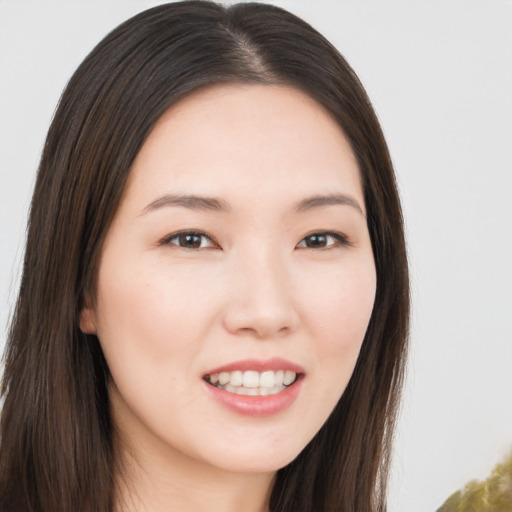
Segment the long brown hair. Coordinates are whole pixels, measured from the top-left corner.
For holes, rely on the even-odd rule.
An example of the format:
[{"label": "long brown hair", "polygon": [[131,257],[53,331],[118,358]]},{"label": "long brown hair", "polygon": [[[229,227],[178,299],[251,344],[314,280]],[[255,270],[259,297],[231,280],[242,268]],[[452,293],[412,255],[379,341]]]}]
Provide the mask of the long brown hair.
[{"label": "long brown hair", "polygon": [[211,2],[187,1],[154,7],[126,21],[101,41],[75,72],[62,95],[44,146],[31,206],[21,287],[9,334],[2,387],[4,402],[1,423],[0,474],[0,510],[19,512],[113,512],[114,506],[116,463],[113,454],[114,427],[110,413],[108,389],[109,371],[96,336],[82,334],[77,323],[85,291],[92,292],[102,243],[117,207],[134,159],[158,118],[172,105],[191,92],[206,85],[229,82],[291,85],[301,89],[330,111],[349,140],[359,163],[377,275],[377,292],[372,316],[353,376],[347,388],[325,425],[294,461],[278,472],[270,501],[271,512],[384,512],[390,446],[404,371],[409,311],[408,276],[401,210],[391,161],[377,118],[358,78],[338,51],[308,24],[280,8],[256,3],[225,7]]}]

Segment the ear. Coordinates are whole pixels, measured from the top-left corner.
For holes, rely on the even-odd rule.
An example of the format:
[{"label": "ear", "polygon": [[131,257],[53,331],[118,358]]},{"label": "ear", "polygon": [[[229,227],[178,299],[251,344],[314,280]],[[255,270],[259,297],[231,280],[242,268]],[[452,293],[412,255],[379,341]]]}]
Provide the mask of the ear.
[{"label": "ear", "polygon": [[79,324],[81,331],[85,334],[97,334],[97,323],[96,314],[91,297],[87,294],[84,298],[84,304],[80,312],[79,319]]}]

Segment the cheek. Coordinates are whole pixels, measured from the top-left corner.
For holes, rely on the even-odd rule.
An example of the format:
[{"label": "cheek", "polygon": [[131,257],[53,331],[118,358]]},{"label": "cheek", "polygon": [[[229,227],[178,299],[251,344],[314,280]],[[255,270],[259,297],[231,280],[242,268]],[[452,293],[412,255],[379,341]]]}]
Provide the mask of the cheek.
[{"label": "cheek", "polygon": [[[212,288],[203,289],[200,295],[197,291],[202,279],[197,273],[174,272],[153,262],[147,263],[152,272],[134,272],[130,270],[137,267],[126,264],[125,268],[104,262],[99,280],[98,295],[98,334],[106,353],[114,350],[119,351],[119,357],[140,357],[142,361],[160,366],[178,354],[183,355],[194,352],[213,314],[212,306],[216,301],[210,296]],[[182,275],[187,275],[188,279],[184,280]]]},{"label": "cheek", "polygon": [[132,425],[131,420],[124,420],[127,406],[144,423],[154,425],[173,425],[173,410],[187,410],[196,396],[188,392],[195,375],[193,370],[196,358],[204,342],[206,332],[214,317],[213,307],[215,300],[207,293],[197,294],[197,287],[203,279],[200,273],[181,272],[171,273],[166,266],[154,261],[142,267],[153,268],[152,272],[132,270],[139,268],[127,261],[122,265],[116,264],[120,259],[115,257],[103,260],[98,281],[97,308],[98,336],[115,385],[112,405],[118,408],[117,415],[120,423]]},{"label": "cheek", "polygon": [[332,408],[341,396],[353,372],[373,309],[376,286],[375,270],[372,261],[363,266],[350,267],[339,272],[330,274],[330,279],[318,279],[312,292],[316,300],[310,301],[309,318],[310,337],[314,340],[315,363],[319,376],[319,380],[324,384],[318,388],[328,389],[331,396],[330,400]]},{"label": "cheek", "polygon": [[357,344],[362,342],[373,308],[376,288],[376,277],[372,259],[365,264],[349,265],[338,270],[312,276],[308,280],[309,285],[303,289],[308,291],[304,294],[304,309],[310,313],[310,325],[316,330],[310,334],[319,339],[324,340],[328,346],[332,345],[332,350],[341,350],[343,346]]}]

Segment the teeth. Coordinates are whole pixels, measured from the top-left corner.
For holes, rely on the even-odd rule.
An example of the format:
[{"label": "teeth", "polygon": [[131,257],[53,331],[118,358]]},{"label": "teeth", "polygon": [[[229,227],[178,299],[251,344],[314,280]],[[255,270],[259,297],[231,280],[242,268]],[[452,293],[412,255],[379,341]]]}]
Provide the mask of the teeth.
[{"label": "teeth", "polygon": [[249,370],[244,372],[240,371],[226,372],[221,372],[217,374],[208,375],[207,380],[213,385],[229,392],[242,395],[257,396],[264,396],[277,393],[283,390],[290,385],[296,380],[296,373],[290,370],[266,371],[261,373]]},{"label": "teeth", "polygon": [[229,384],[225,384],[227,385],[224,385],[224,390],[225,390],[232,393],[235,391],[235,387]]},{"label": "teeth", "polygon": [[229,381],[232,386],[242,386],[243,382],[243,373],[240,371],[233,371],[235,372],[231,372],[231,375]]},{"label": "teeth", "polygon": [[263,388],[271,388],[275,386],[275,373],[272,371],[267,371],[262,373],[259,379],[259,386]]},{"label": "teeth", "polygon": [[245,371],[243,375],[243,386],[246,388],[255,388],[259,387],[259,382],[260,380],[258,372],[252,371]]},{"label": "teeth", "polygon": [[222,372],[218,374],[218,381],[220,385],[224,385],[230,382],[230,373],[226,372]]},{"label": "teeth", "polygon": [[284,374],[283,384],[286,386],[287,386],[293,383],[296,377],[296,375],[294,372],[287,370]]}]

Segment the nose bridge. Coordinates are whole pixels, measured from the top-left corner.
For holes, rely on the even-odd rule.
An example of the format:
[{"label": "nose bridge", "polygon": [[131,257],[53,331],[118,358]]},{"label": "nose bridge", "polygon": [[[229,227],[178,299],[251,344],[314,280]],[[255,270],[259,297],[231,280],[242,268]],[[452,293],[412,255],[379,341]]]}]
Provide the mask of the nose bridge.
[{"label": "nose bridge", "polygon": [[232,262],[233,267],[231,292],[225,319],[226,327],[233,332],[250,333],[260,338],[281,335],[294,329],[298,319],[294,304],[293,287],[289,269],[279,248],[270,243],[264,243],[257,247],[247,246],[238,251]]}]

